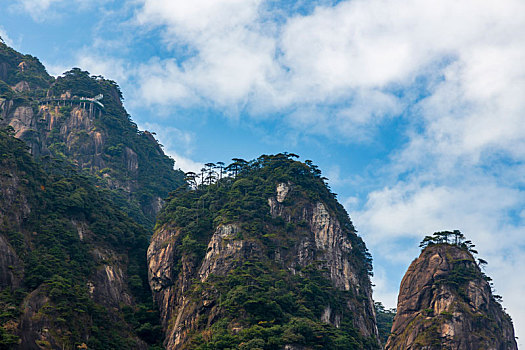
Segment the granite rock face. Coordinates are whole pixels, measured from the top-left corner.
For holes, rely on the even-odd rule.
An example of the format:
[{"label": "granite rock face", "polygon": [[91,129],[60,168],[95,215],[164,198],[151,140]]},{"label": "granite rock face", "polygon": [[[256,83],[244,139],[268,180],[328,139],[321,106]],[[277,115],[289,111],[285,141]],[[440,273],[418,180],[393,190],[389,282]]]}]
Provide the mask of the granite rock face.
[{"label": "granite rock face", "polygon": [[[349,303],[348,307],[355,313],[355,325],[363,335],[377,337],[377,329],[375,323],[375,314],[372,296],[372,291],[367,280],[360,279],[355,262],[351,257],[353,247],[348,237],[341,227],[340,221],[330,214],[323,202],[306,202],[299,208],[290,207],[282,204],[289,189],[289,185],[282,183],[277,186],[277,195],[268,199],[271,215],[275,217],[282,217],[287,222],[291,223],[296,222],[307,223],[309,234],[302,237],[296,241],[292,250],[292,255],[284,250],[277,250],[277,259],[282,260],[288,269],[294,271],[298,268],[303,268],[317,261],[322,262],[319,268],[329,271],[329,277],[335,287],[341,290],[350,291],[355,295],[362,296],[363,302],[359,303]],[[327,306],[323,318],[334,325],[338,326],[341,315],[330,312],[330,306]]]},{"label": "granite rock face", "polygon": [[[243,228],[244,222],[235,222],[216,226],[207,243],[206,253],[201,261],[196,261],[189,255],[177,255],[177,249],[182,243],[181,231],[176,222],[159,227],[152,239],[148,252],[149,278],[154,297],[159,307],[166,335],[165,345],[167,349],[187,349],[189,335],[196,333],[201,325],[209,327],[221,318],[222,312],[216,295],[203,291],[198,298],[190,296],[190,291],[196,282],[206,284],[210,277],[226,276],[237,267],[250,260],[263,260],[267,258],[267,246],[259,240],[250,238]],[[304,233],[290,241],[286,247],[276,249],[272,255],[273,263],[291,274],[301,274],[301,270],[316,263],[319,270],[325,271],[325,276],[336,289],[347,292],[355,297],[347,299],[346,305],[326,305],[320,318],[322,322],[339,327],[344,314],[352,313],[354,327],[362,336],[377,339],[377,330],[370,283],[368,277],[363,276],[352,253],[353,248],[348,236],[338,220],[322,201],[313,201],[287,202],[287,196],[293,186],[291,183],[279,183],[275,189],[275,194],[268,198],[268,209],[270,216],[277,220],[281,219],[290,225],[300,224]],[[308,349],[298,344],[287,344],[286,349]],[[241,332],[242,325],[232,326],[235,332]]]},{"label": "granite rock face", "polygon": [[[37,107],[25,105],[16,105],[13,101],[0,98],[0,127],[9,126],[13,128],[16,137],[26,142],[32,154],[37,157],[60,154],[68,158],[79,168],[94,174],[102,179],[111,190],[123,190],[128,198],[132,198],[146,186],[152,185],[143,181],[144,174],[152,171],[151,166],[144,161],[144,152],[150,152],[160,159],[165,157],[164,153],[153,136],[146,132],[131,137],[141,139],[144,147],[135,145],[131,142],[115,144],[115,130],[102,124],[101,112],[95,109],[76,105],[62,107],[44,104]],[[157,194],[148,194],[140,203],[142,212],[152,223],[162,206],[162,198]],[[170,169],[177,176],[182,180],[182,176],[174,170]],[[161,195],[167,195],[167,191]]]},{"label": "granite rock face", "polygon": [[19,288],[23,274],[23,265],[19,258],[14,250],[8,242],[3,235],[0,235],[0,290],[7,287],[13,289]]},{"label": "granite rock face", "polygon": [[[77,68],[55,79],[46,72],[44,67],[36,58],[18,53],[0,41],[0,127],[12,127],[16,137],[24,141],[29,147],[31,153],[36,157],[52,156],[65,157],[79,168],[96,176],[111,190],[122,190],[129,201],[140,208],[140,212],[129,212],[140,222],[153,227],[155,218],[162,206],[162,199],[171,191],[183,183],[184,173],[173,169],[173,161],[166,156],[158,142],[152,134],[146,131],[139,131],[136,125],[130,119],[122,104],[122,96],[117,84],[99,77],[93,77]],[[101,99],[101,103],[88,102],[95,96]],[[154,181],[150,178],[152,173],[160,175]]]},{"label": "granite rock face", "polygon": [[[0,325],[1,331],[18,338],[9,348],[18,349],[51,349],[71,348],[67,326],[51,312],[56,306],[58,289],[54,291],[50,284],[56,282],[66,286],[71,280],[66,281],[60,276],[53,282],[40,281],[36,283],[28,280],[28,276],[41,276],[34,272],[38,261],[27,259],[39,249],[47,249],[49,242],[44,246],[39,242],[41,232],[49,221],[42,219],[44,210],[51,202],[43,200],[50,188],[49,181],[42,169],[25,150],[22,142],[3,133],[0,136],[3,157],[0,161],[0,291],[3,297],[0,301],[0,308],[4,312]],[[88,297],[100,308],[108,310],[108,316],[120,321],[120,310],[124,307],[135,307],[136,303],[130,292],[128,271],[128,257],[113,246],[103,241],[92,232],[93,222],[88,222],[84,213],[79,211],[75,213],[61,212],[61,218],[71,233],[69,243],[74,244],[78,238],[94,264],[85,281],[74,286],[70,285],[66,289],[87,287],[89,291]],[[85,311],[77,314],[78,322],[86,325],[77,336],[87,342],[90,336],[91,321]],[[139,339],[134,339],[136,348],[146,348],[145,344]],[[125,329],[126,335],[132,339],[131,330]]]},{"label": "granite rock face", "polygon": [[517,349],[512,322],[492,294],[490,286],[473,257],[467,250],[451,244],[434,244],[424,249],[419,258],[412,262],[401,283],[397,310],[392,329],[392,333],[386,345],[386,349],[443,349],[462,350],[477,349],[508,350]]}]

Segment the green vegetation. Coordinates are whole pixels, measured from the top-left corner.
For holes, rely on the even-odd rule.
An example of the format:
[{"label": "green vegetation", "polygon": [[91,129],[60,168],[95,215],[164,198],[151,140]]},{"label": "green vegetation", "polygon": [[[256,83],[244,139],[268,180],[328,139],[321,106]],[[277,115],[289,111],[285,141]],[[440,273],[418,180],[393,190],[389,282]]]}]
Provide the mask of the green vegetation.
[{"label": "green vegetation", "polygon": [[[30,107],[38,120],[36,126],[21,136],[32,148],[36,158],[31,157],[24,143],[12,137],[12,129],[0,130],[0,180],[7,184],[11,178],[22,179],[16,183],[17,198],[9,212],[1,218],[0,233],[6,237],[23,262],[24,274],[20,290],[2,289],[0,296],[0,322],[0,349],[18,342],[17,331],[22,301],[34,298],[51,298],[36,318],[51,319],[50,332],[66,349],[84,343],[91,349],[136,348],[137,336],[154,347],[162,343],[158,313],[153,305],[147,280],[146,251],[160,200],[184,183],[184,173],[173,169],[174,161],[165,155],[151,133],[139,131],[122,105],[122,96],[119,86],[114,82],[75,68],[56,79],[48,75],[43,66],[35,57],[18,53],[0,41],[0,102],[12,103],[10,112],[19,107]],[[133,301],[130,306],[120,304],[120,310],[106,310],[90,297],[87,283],[105,263],[93,258],[97,249],[115,254],[108,263],[118,263],[124,271]],[[78,105],[61,105],[54,109],[63,94],[76,98],[103,95],[104,108],[90,114],[88,123],[70,123],[72,118],[79,118]],[[87,233],[81,241],[76,224],[84,225]],[[0,124],[7,125],[11,116],[8,112]],[[46,113],[39,105],[45,100],[49,105]],[[31,208],[30,214],[14,215],[23,212],[25,207]],[[49,116],[54,122],[50,131]]]},{"label": "green vegetation", "polygon": [[[12,178],[17,179],[17,201],[0,223],[0,231],[4,234],[24,264],[23,288],[11,292],[8,287],[0,292],[0,304],[4,310],[0,316],[0,344],[7,347],[17,342],[16,328],[11,327],[19,317],[21,301],[44,295],[49,297],[49,302],[38,311],[37,318],[44,317],[52,324],[53,338],[67,349],[85,342],[91,349],[136,349],[136,340],[130,337],[134,333],[153,344],[160,342],[158,318],[150,299],[145,258],[149,235],[147,231],[114,206],[108,191],[97,188],[93,178],[80,173],[67,162],[44,157],[39,164],[30,156],[24,143],[10,135],[10,130],[0,130],[0,181],[7,186]],[[117,318],[90,298],[87,283],[98,267],[91,252],[93,248],[110,249],[124,257],[127,262],[127,275],[136,282],[131,285],[131,291],[138,303],[136,308],[119,314],[129,323]],[[89,233],[82,241],[73,222],[86,222]],[[30,214],[21,221],[16,220],[16,212],[27,205],[31,209]],[[149,323],[149,329],[144,328],[145,323]]]},{"label": "green vegetation", "polygon": [[[86,130],[86,132],[96,131],[102,134],[104,139],[104,148],[99,158],[104,164],[103,170],[91,162],[93,158],[91,154],[86,155],[83,146],[87,143],[80,140],[77,147],[69,147],[64,154],[70,159],[80,161],[82,167],[93,171],[104,181],[101,175],[102,171],[115,182],[124,185],[132,183],[131,201],[127,198],[123,201],[118,198],[130,197],[116,189],[114,197],[124,206],[120,207],[140,223],[148,227],[153,227],[156,212],[152,207],[158,198],[165,198],[169,192],[184,184],[184,174],[180,171],[174,171],[174,161],[165,155],[151,133],[139,131],[136,125],[122,106],[122,94],[116,82],[104,79],[100,76],[90,76],[89,72],[74,68],[57,78],[55,83],[51,86],[49,91],[52,96],[58,96],[69,91],[73,96],[84,97],[93,97],[101,94],[105,97],[100,101],[104,104],[104,112],[99,116],[95,116],[93,130]],[[136,155],[137,169],[129,168],[128,152]],[[65,141],[59,134],[48,143],[52,146]]]},{"label": "green vegetation", "polygon": [[[196,298],[203,293],[215,293],[219,296],[217,302],[223,311],[219,322],[212,325],[207,340],[202,333],[197,335],[190,343],[188,348],[205,349],[250,348],[248,344],[257,344],[260,349],[282,349],[285,344],[294,344],[306,346],[316,349],[376,349],[376,343],[371,339],[363,339],[352,324],[352,313],[344,307],[344,303],[338,304],[349,299],[347,293],[333,288],[323,272],[313,266],[306,267],[300,275],[291,276],[286,270],[275,270],[275,266],[268,261],[259,262],[254,259],[231,271],[225,278],[215,277],[208,279],[204,285],[198,285],[193,293]],[[321,315],[327,304],[333,306],[333,311],[342,316],[343,321],[339,328],[320,321]],[[242,329],[237,333],[231,330],[233,324]]]},{"label": "green vegetation", "polygon": [[[286,257],[286,250],[292,250],[299,238],[308,234],[305,221],[285,222],[281,217],[271,217],[267,198],[274,196],[277,183],[289,183],[291,188],[283,204],[298,218],[301,208],[323,201],[332,215],[338,218],[354,248],[349,258],[355,265],[361,283],[368,283],[371,272],[371,258],[362,240],[358,236],[345,210],[335,199],[336,195],[328,189],[318,169],[311,162],[303,163],[293,160],[295,155],[285,153],[270,156],[264,155],[252,161],[236,159],[227,167],[208,163],[199,175],[192,173],[187,174],[189,185],[171,193],[165,209],[158,217],[157,230],[165,225],[176,226],[178,231],[175,261],[190,261],[197,269],[205,255],[207,244],[217,226],[236,223],[241,229],[236,238],[258,247],[251,255],[233,263],[225,276],[211,276],[203,283],[194,282],[190,295],[196,303],[205,295],[218,306],[218,321],[207,325],[211,312],[199,316],[199,323],[188,347],[194,349],[280,349],[287,344],[301,345],[314,349],[377,349],[377,340],[361,336],[353,324],[354,313],[346,305],[351,302],[358,311],[362,296],[350,291],[341,291],[333,287],[321,260],[304,267],[294,265],[299,272],[294,274],[275,259],[277,251],[283,252],[279,259],[296,261],[295,256]],[[342,319],[339,327],[320,321],[321,317],[327,305]]]},{"label": "green vegetation", "polygon": [[[0,41],[0,100],[10,100],[14,103],[13,107],[24,106],[32,107],[35,114],[40,113],[38,103],[47,97],[60,98],[62,94],[70,93],[72,97],[94,97],[101,94],[105,97],[100,101],[104,104],[103,113],[94,113],[92,129],[80,130],[76,135],[68,134],[64,135],[59,131],[72,115],[73,107],[61,105],[53,130],[49,130],[44,126],[37,126],[32,135],[27,131],[22,138],[29,143],[38,140],[44,150],[48,149],[54,157],[67,159],[91,174],[100,176],[100,185],[116,189],[113,198],[121,204],[121,209],[141,224],[149,228],[153,227],[158,207],[158,200],[167,196],[169,192],[183,184],[184,173],[174,170],[174,161],[165,155],[151,133],[139,131],[122,105],[122,94],[117,83],[99,76],[90,76],[89,72],[74,67],[56,79],[48,75],[43,66],[35,57],[20,54]],[[22,81],[29,83],[30,91],[15,92],[11,87]],[[97,154],[87,145],[103,141],[103,149]],[[130,157],[136,157],[137,169],[129,167]],[[102,168],[111,169],[106,174],[106,178],[102,178],[98,172]],[[122,192],[122,188],[132,189],[132,194]],[[99,139],[94,142],[95,132]],[[51,106],[58,103],[50,101]]]},{"label": "green vegetation", "polygon": [[419,246],[423,249],[429,246],[436,244],[449,244],[454,245],[469,252],[473,254],[477,254],[477,251],[474,249],[475,245],[470,240],[466,240],[465,236],[458,230],[452,231],[442,231],[436,232],[431,236],[425,236],[423,240],[421,241]]},{"label": "green vegetation", "polygon": [[[278,240],[272,243],[286,246],[285,237],[303,232],[302,223],[289,223],[285,229],[293,234],[276,235],[266,231],[274,230],[280,233],[283,229],[284,221],[280,218],[272,218],[268,206],[268,197],[275,195],[275,189],[278,183],[292,183],[294,187],[283,204],[293,203],[297,207],[309,202],[322,201],[341,224],[352,244],[356,260],[362,262],[360,271],[362,277],[372,275],[372,259],[361,238],[356,235],[356,231],[344,207],[336,201],[336,194],[331,192],[317,167],[309,161],[302,163],[291,159],[296,155],[284,153],[275,155],[264,155],[250,162],[243,161],[243,165],[219,181],[208,184],[202,183],[194,188],[190,186],[182,187],[171,193],[165,208],[158,216],[156,228],[171,222],[181,228],[181,237],[188,236],[200,245],[200,250],[195,252],[198,257],[203,257],[207,243],[213,232],[214,228],[221,224],[241,222],[243,231],[263,240],[265,245],[270,243],[272,235]],[[210,177],[210,174],[203,174],[203,178]],[[238,159],[232,165],[240,165]]]},{"label": "green vegetation", "polygon": [[0,290],[0,349],[9,349],[17,345],[19,341],[19,337],[16,333],[17,329],[17,321],[20,314],[20,301],[24,294],[24,290],[18,290],[12,291],[8,288]]},{"label": "green vegetation", "polygon": [[374,304],[376,313],[376,317],[377,325],[378,330],[380,339],[383,345],[387,342],[389,335],[390,337],[393,321],[396,314],[396,309],[386,309],[381,302],[375,302]]},{"label": "green vegetation", "polygon": [[[33,89],[44,88],[48,87],[55,79],[47,73],[45,68],[37,58],[30,55],[24,55],[19,53],[0,41],[0,61],[4,64],[6,72],[7,73],[3,80],[0,75],[0,80],[2,80],[9,85],[13,86],[22,81],[26,81]],[[0,84],[0,97],[4,88]]]}]

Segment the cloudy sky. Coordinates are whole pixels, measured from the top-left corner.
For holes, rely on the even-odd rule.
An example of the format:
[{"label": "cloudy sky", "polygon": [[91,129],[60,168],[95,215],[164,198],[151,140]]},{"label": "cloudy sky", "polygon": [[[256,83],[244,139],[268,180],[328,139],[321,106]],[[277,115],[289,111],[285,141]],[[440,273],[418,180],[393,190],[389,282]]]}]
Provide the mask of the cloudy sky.
[{"label": "cloudy sky", "polygon": [[479,255],[490,262],[486,269],[514,320],[517,334],[525,339],[525,276],[525,52],[525,2],[521,0],[282,0],[132,0],[0,0],[0,36],[17,50],[39,57],[54,76],[75,66],[117,81],[123,90],[126,107],[140,128],[154,131],[166,150],[183,170],[198,169],[203,162],[227,161],[233,157],[251,159],[263,154],[291,151],[319,165],[347,210],[374,257],[374,297],[389,307],[395,307],[399,283],[409,264],[419,253],[418,243],[424,235],[440,230],[459,229],[478,246]]}]

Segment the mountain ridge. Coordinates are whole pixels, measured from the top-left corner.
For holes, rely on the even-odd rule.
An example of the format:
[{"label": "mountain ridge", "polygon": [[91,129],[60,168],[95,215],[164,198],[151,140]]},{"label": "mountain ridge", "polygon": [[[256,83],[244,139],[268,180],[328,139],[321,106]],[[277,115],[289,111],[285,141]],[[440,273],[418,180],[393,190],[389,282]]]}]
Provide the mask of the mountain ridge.
[{"label": "mountain ridge", "polygon": [[[349,217],[317,167],[310,161],[299,162],[296,154],[263,155],[251,161],[233,159],[231,165],[207,163],[199,175],[173,170],[174,161],[166,156],[152,133],[139,130],[121,103],[123,98],[117,83],[75,68],[54,79],[36,57],[20,54],[0,41],[0,322],[0,348],[47,349],[186,349],[379,349],[381,340],[386,338],[394,314],[372,300],[372,258]],[[418,280],[416,268],[410,268],[402,283],[399,303],[387,349],[434,349],[444,345],[460,350],[475,346],[499,346],[492,338],[504,338],[506,342],[497,349],[515,346],[511,321],[487,287],[488,277],[482,273],[469,251],[473,246],[468,241],[453,245],[440,237],[425,237],[420,266],[429,267],[427,253],[445,246],[442,261],[431,266],[444,271],[438,281],[421,279],[416,289],[408,281]],[[473,322],[466,308],[476,315],[479,300],[490,306]],[[462,345],[456,346],[451,331],[462,335]],[[471,281],[476,281],[472,301],[467,287]],[[460,237],[456,231],[438,233]]]},{"label": "mountain ridge", "polygon": [[[56,79],[48,75],[41,63],[34,56],[22,55],[0,42],[0,182],[2,191],[0,217],[0,304],[3,312],[0,318],[0,348],[47,349],[55,348],[138,349],[155,348],[162,340],[162,332],[147,281],[146,252],[155,216],[168,192],[184,183],[183,173],[173,169],[173,161],[165,155],[151,133],[139,131],[121,104],[122,95],[116,83],[75,68]],[[104,109],[95,109],[89,99],[101,94]]]}]

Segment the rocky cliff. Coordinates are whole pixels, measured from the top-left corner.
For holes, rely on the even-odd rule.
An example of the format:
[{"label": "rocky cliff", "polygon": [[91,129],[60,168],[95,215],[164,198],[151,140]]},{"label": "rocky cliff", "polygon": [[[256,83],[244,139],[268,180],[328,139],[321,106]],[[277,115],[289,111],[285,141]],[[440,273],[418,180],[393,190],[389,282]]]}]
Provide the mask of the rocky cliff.
[{"label": "rocky cliff", "polygon": [[410,266],[401,283],[397,310],[392,329],[392,333],[386,345],[386,349],[443,349],[460,350],[481,349],[506,350],[517,349],[512,322],[492,293],[488,277],[483,274],[475,259],[466,247],[445,243],[428,245]]},{"label": "rocky cliff", "polygon": [[143,349],[163,342],[158,314],[153,306],[147,278],[146,251],[154,218],[168,192],[184,183],[182,172],[173,170],[173,160],[167,158],[152,134],[138,130],[122,106],[120,91],[116,83],[74,68],[57,79],[49,76],[37,58],[16,52],[0,41],[0,311],[0,349],[72,349],[81,348],[100,349]]},{"label": "rocky cliff", "polygon": [[287,154],[264,156],[241,167],[234,176],[224,178],[216,183],[175,192],[160,217],[148,251],[149,278],[151,287],[159,307],[166,336],[166,349],[205,349],[217,346],[244,349],[262,348],[275,349],[312,349],[321,347],[335,349],[379,349],[369,275],[372,262],[362,241],[357,235],[346,213],[323,183],[316,167],[292,160]]},{"label": "rocky cliff", "polygon": [[[149,302],[149,316],[146,312],[150,295],[147,286],[145,256],[149,233],[116,207],[106,192],[97,188],[93,179],[80,174],[67,163],[51,160],[37,163],[27,151],[25,144],[4,130],[0,130],[0,307],[0,349],[72,349],[83,344],[94,349],[105,348],[140,349],[147,348],[146,341],[155,344],[160,338],[158,319]],[[149,329],[143,327],[147,322]]]},{"label": "rocky cliff", "polygon": [[129,215],[142,224],[153,227],[155,217],[168,193],[183,183],[184,174],[173,169],[173,160],[167,157],[153,135],[146,131],[140,131],[130,118],[122,104],[122,96],[118,85],[114,82],[75,68],[56,79],[48,75],[41,63],[31,55],[22,55],[0,42],[0,126],[11,126],[17,138],[25,141],[33,155],[37,157],[50,156],[67,159],[77,167],[97,177],[100,185],[112,189],[114,198],[119,200]]}]

